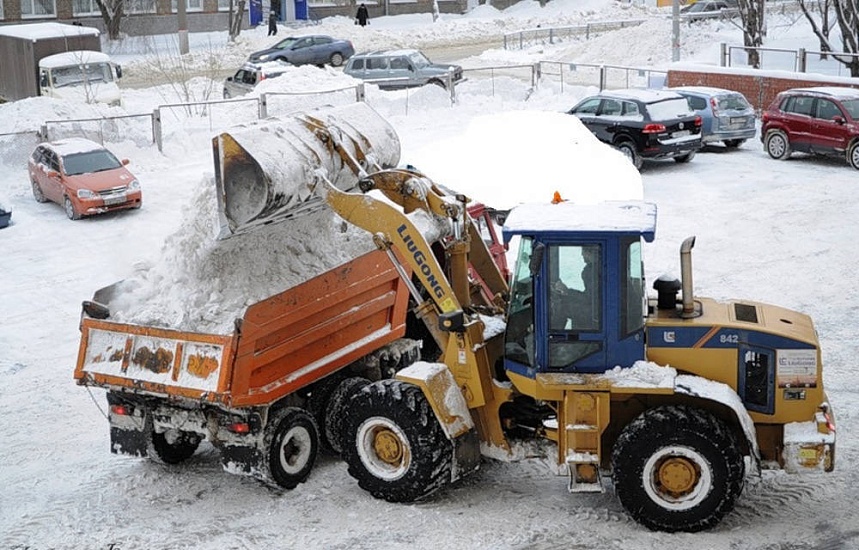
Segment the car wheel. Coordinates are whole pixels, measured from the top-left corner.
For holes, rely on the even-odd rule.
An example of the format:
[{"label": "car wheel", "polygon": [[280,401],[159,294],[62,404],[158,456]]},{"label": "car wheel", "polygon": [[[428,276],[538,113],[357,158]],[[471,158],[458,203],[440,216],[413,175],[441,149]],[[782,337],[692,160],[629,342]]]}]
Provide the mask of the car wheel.
[{"label": "car wheel", "polygon": [[695,157],[696,153],[695,151],[692,151],[686,154],[674,157],[675,162],[680,163],[687,163],[689,162]]},{"label": "car wheel", "polygon": [[279,61],[285,63],[289,63],[289,61],[284,57],[278,57],[274,60]]},{"label": "car wheel", "polygon": [[80,219],[81,215],[76,211],[72,202],[68,196],[64,196],[64,207],[66,214],[70,220],[76,220]]},{"label": "car wheel", "polygon": [[856,140],[848,149],[847,158],[850,165],[855,169],[859,170],[859,140]]},{"label": "car wheel", "polygon": [[43,203],[47,202],[47,198],[44,195],[38,183],[34,179],[31,183],[33,195],[35,199],[38,203]]},{"label": "car wheel", "polygon": [[331,55],[330,60],[330,64],[335,67],[339,67],[343,64],[344,58],[342,54],[338,52],[336,52]]},{"label": "car wheel", "polygon": [[439,80],[431,80],[427,83],[429,84],[441,87],[442,89],[446,89],[446,86],[444,82]]},{"label": "car wheel", "polygon": [[726,140],[725,139],[724,144],[727,148],[732,149],[738,148],[740,146],[747,140],[743,139],[734,139],[732,140]]},{"label": "car wheel", "polygon": [[767,133],[765,141],[765,147],[767,152],[773,159],[782,160],[787,159],[791,153],[789,141],[784,133],[779,130],[773,130]]},{"label": "car wheel", "polygon": [[224,89],[223,92],[223,98],[225,99],[229,99],[232,97],[230,93],[227,89]]},{"label": "car wheel", "polygon": [[637,152],[634,143],[630,141],[622,141],[615,146],[617,150],[621,152],[626,157],[627,157],[636,169],[640,169],[643,165],[643,161],[641,157]]}]

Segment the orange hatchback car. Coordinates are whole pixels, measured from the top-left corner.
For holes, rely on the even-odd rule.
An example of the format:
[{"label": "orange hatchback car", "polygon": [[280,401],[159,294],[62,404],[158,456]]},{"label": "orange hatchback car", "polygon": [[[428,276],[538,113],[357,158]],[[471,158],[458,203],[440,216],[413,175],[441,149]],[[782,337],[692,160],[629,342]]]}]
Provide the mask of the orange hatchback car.
[{"label": "orange hatchback car", "polygon": [[127,159],[120,160],[98,143],[82,138],[70,138],[49,143],[45,142],[38,145],[28,161],[28,166],[33,194],[37,202],[52,201],[63,206],[68,217],[73,220],[110,211],[142,207],[142,194],[138,181],[125,166],[129,163]]}]

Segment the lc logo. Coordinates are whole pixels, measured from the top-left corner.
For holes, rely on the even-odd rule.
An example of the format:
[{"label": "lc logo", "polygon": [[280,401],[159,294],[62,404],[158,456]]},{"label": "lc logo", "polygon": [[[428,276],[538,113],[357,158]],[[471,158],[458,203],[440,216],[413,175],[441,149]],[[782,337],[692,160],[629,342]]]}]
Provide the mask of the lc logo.
[{"label": "lc logo", "polygon": [[675,343],[675,332],[673,331],[664,331],[663,334],[663,338],[664,342],[669,343]]}]

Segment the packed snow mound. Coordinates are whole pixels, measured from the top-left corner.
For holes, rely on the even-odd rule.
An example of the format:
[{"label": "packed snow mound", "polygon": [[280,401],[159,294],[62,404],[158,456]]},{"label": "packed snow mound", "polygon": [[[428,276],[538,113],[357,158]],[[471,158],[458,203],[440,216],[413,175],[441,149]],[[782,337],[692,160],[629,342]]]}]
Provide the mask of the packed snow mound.
[{"label": "packed snow mound", "polygon": [[120,283],[119,291],[109,305],[113,321],[227,335],[232,332],[235,319],[240,318],[248,306],[283,291],[372,250],[372,240],[366,232],[345,223],[327,209],[284,223],[272,224],[262,229],[225,240],[216,240],[218,230],[214,179],[210,176],[201,180],[191,202],[184,210],[185,224],[166,240],[158,263],[137,266],[133,275]]},{"label": "packed snow mound", "polygon": [[[498,209],[509,209],[518,204],[551,201],[556,190],[566,200],[584,204],[612,200],[643,200],[643,187],[640,174],[622,154],[602,143],[573,116],[563,113],[521,110],[476,117],[457,138],[431,144],[417,151],[409,157],[409,162],[430,175],[439,183]],[[510,132],[511,127],[516,129],[515,135]]]}]

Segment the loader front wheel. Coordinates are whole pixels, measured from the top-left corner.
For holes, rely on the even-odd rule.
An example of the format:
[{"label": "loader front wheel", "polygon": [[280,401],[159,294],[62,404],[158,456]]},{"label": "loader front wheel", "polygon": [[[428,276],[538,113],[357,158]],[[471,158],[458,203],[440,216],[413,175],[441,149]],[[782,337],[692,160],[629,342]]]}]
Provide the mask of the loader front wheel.
[{"label": "loader front wheel", "polygon": [[178,464],[188,459],[194,454],[202,439],[202,437],[196,433],[177,430],[169,430],[165,432],[151,432],[147,453],[150,458],[156,462],[164,464]]},{"label": "loader front wheel", "polygon": [[451,443],[446,437],[427,400],[419,387],[399,380],[381,380],[367,386],[350,401],[349,414],[344,427],[344,441],[343,456],[348,465],[349,474],[357,480],[360,487],[376,497],[392,502],[411,502],[425,498],[445,485],[451,479],[452,457]]},{"label": "loader front wheel", "polygon": [[626,427],[617,441],[612,454],[613,476],[616,493],[627,512],[637,521],[652,530],[672,532],[680,531],[695,532],[711,528],[732,510],[743,486],[745,470],[744,460],[735,437],[726,424],[708,412],[686,406],[664,406],[645,411]]},{"label": "loader front wheel", "polygon": [[312,416],[304,410],[292,406],[274,412],[265,431],[265,445],[269,478],[285,489],[293,489],[309,477],[317,455],[319,442],[317,428]]}]

